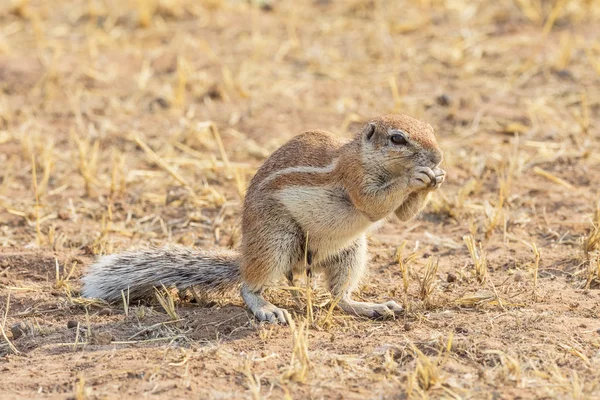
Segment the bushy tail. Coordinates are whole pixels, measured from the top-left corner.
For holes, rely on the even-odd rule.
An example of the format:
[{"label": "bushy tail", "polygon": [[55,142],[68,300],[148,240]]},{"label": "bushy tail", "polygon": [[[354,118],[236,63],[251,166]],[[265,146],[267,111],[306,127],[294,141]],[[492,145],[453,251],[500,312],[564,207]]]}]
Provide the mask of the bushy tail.
[{"label": "bushy tail", "polygon": [[129,295],[130,300],[153,295],[155,287],[175,287],[181,290],[193,286],[198,286],[202,289],[221,292],[236,287],[240,282],[239,254],[232,251],[221,251],[217,252],[193,250],[185,247],[165,247],[136,250],[100,257],[88,270],[86,274],[82,279],[83,284],[82,297],[98,298],[110,301],[121,299],[121,291]]}]

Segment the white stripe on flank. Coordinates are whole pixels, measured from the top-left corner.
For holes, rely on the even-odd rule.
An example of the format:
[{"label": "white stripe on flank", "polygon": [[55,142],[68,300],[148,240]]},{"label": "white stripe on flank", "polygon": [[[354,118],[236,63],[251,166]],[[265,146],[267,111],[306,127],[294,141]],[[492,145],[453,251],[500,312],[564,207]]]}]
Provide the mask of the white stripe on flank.
[{"label": "white stripe on flank", "polygon": [[336,157],[330,164],[324,167],[300,166],[291,167],[280,170],[275,172],[263,180],[260,185],[261,188],[280,176],[285,175],[296,173],[305,173],[324,174],[333,172],[337,166],[338,160]]}]

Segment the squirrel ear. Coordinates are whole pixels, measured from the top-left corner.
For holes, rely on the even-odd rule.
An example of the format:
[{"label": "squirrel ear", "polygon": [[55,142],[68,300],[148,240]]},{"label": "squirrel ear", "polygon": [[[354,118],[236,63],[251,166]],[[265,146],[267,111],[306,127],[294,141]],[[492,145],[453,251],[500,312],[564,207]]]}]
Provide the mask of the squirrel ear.
[{"label": "squirrel ear", "polygon": [[365,136],[367,140],[371,140],[374,134],[376,129],[375,124],[371,122],[365,128]]}]

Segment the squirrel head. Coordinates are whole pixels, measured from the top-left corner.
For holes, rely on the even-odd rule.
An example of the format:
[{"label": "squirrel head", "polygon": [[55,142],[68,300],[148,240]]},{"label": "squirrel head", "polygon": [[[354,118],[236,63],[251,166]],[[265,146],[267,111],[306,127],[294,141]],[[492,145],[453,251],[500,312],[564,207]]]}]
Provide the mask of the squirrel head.
[{"label": "squirrel head", "polygon": [[433,168],[441,163],[443,155],[436,141],[432,126],[426,123],[405,115],[396,115],[392,114],[376,117],[367,123],[360,134],[362,143],[363,155],[370,161],[394,175],[400,174],[415,167],[422,166]]}]

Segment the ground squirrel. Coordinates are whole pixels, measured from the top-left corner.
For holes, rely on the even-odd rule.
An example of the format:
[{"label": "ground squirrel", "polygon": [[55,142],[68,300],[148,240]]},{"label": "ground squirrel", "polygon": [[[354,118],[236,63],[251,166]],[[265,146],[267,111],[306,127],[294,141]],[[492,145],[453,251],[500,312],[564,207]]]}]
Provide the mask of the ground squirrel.
[{"label": "ground squirrel", "polygon": [[173,286],[182,289],[193,286],[219,291],[241,285],[241,294],[246,304],[258,320],[285,323],[291,320],[288,312],[268,302],[262,295],[263,288],[284,277],[293,280],[294,276],[311,271],[324,273],[331,292],[341,309],[355,315],[373,317],[395,315],[403,310],[394,300],[382,304],[354,301],[351,297],[366,269],[367,259],[366,233],[380,225],[385,218],[394,214],[401,220],[409,220],[423,208],[431,191],[438,189],[445,178],[445,171],[438,167],[443,158],[430,125],[404,115],[387,115],[372,119],[352,141],[343,140],[325,131],[309,131],[295,137],[273,153],[259,169],[251,181],[244,201],[242,220],[242,242],[240,251],[209,251],[172,247],[138,250],[100,257],[83,278],[82,295],[113,301],[121,298],[121,290],[128,291],[131,299],[151,294],[157,285]]}]

